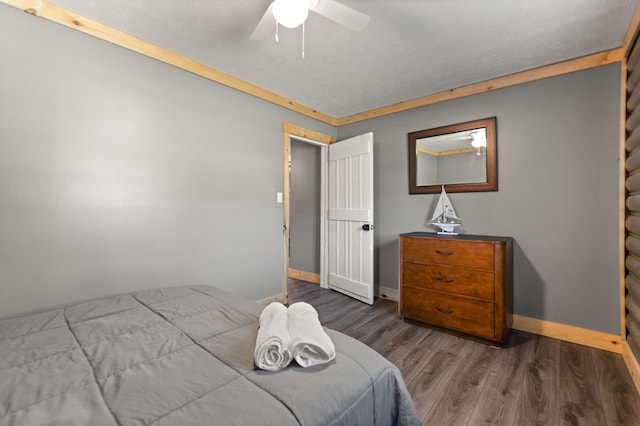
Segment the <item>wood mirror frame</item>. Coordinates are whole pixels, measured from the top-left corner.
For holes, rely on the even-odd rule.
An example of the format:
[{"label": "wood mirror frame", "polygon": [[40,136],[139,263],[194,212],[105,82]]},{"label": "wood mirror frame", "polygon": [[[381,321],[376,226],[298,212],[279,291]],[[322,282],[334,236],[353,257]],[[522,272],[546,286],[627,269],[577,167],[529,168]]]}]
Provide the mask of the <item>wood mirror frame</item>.
[{"label": "wood mirror frame", "polygon": [[[409,194],[440,193],[443,184],[447,192],[469,192],[498,191],[497,154],[496,127],[496,117],[482,119],[408,133],[409,181]],[[464,135],[482,129],[486,131],[486,148],[479,148],[477,153],[486,152],[486,158],[485,179],[481,181],[465,182],[437,182],[433,184],[423,185],[418,185],[418,154],[417,150],[419,141],[426,138],[456,134]],[[448,154],[462,153],[470,149],[462,150],[453,148],[445,152]],[[444,150],[437,155],[444,155]]]}]

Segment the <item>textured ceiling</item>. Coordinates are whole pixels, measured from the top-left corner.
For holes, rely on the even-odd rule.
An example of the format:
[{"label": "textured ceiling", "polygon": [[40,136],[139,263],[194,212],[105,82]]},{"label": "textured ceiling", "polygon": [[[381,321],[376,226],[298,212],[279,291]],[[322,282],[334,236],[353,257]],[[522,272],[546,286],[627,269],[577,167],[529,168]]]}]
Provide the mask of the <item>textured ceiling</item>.
[{"label": "textured ceiling", "polygon": [[197,61],[320,112],[338,118],[486,80],[607,50],[621,46],[639,0],[339,0],[344,4],[369,15],[372,19],[362,32],[354,32],[312,12],[306,22],[305,57],[301,57],[302,29],[280,29],[279,42],[273,37],[254,42],[248,39],[271,1],[261,0],[51,0],[52,3]]}]

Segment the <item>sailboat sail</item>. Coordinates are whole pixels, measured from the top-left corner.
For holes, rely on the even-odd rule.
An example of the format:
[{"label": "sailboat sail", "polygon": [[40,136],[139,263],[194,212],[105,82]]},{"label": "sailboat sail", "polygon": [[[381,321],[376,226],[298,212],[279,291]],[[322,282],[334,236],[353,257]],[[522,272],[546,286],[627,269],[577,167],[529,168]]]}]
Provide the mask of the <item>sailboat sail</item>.
[{"label": "sailboat sail", "polygon": [[462,222],[457,215],[449,198],[443,186],[438,202],[431,220],[431,224],[438,226],[446,233],[453,233],[453,227],[462,225]]}]

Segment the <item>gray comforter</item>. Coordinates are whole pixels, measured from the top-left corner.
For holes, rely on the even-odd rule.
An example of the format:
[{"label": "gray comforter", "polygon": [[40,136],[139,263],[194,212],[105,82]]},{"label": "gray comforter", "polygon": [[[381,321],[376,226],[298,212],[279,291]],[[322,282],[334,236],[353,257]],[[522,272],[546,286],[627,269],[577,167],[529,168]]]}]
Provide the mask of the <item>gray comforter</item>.
[{"label": "gray comforter", "polygon": [[393,425],[420,424],[413,404],[397,368],[365,345],[338,332],[327,330],[336,347],[336,359],[330,363],[304,369],[294,364],[281,371],[269,372],[255,369],[253,357],[259,315],[263,306],[208,286],[190,286],[142,291],[24,317],[0,321],[0,425],[208,425]]}]

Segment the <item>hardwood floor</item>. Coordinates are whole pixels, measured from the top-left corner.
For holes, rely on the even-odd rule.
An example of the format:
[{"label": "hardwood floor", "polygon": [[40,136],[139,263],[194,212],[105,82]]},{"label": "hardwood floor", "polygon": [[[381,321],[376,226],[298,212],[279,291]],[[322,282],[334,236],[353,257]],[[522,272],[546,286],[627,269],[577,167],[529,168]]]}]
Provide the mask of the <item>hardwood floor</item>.
[{"label": "hardwood floor", "polygon": [[424,425],[640,425],[640,400],[621,355],[515,330],[503,348],[496,348],[405,322],[397,316],[397,302],[379,299],[371,306],[311,283],[290,279],[288,284],[289,302],[305,301],[316,307],[323,325],[356,338],[372,347],[395,364],[401,371]]}]

